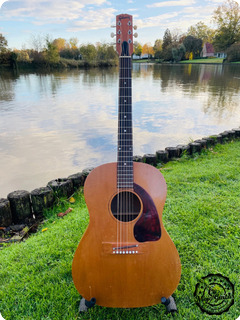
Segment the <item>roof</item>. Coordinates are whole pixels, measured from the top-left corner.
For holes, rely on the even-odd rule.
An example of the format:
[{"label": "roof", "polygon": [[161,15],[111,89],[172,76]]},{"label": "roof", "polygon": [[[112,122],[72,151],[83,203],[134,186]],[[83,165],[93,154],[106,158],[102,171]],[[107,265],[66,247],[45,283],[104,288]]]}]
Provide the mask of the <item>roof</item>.
[{"label": "roof", "polygon": [[205,43],[206,52],[209,53],[214,53],[214,49],[212,44],[208,42]]}]

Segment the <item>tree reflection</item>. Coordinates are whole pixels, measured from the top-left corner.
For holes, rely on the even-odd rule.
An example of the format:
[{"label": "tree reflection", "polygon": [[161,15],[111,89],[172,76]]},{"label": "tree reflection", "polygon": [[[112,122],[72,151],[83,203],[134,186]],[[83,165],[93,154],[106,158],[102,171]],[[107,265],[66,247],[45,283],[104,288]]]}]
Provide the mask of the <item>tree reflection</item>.
[{"label": "tree reflection", "polygon": [[238,97],[240,89],[240,67],[231,65],[193,65],[190,64],[186,65],[154,65],[153,74],[153,78],[160,80],[161,91],[165,92],[170,89],[172,89],[176,86],[181,89],[183,93],[195,97],[205,93],[208,101],[203,104],[203,110],[205,114],[211,114],[220,119],[224,116],[224,111],[228,111],[228,113],[233,114],[239,106],[239,99]]},{"label": "tree reflection", "polygon": [[[0,101],[12,101],[14,98],[15,94],[14,90],[15,84],[15,80],[18,78],[14,74],[13,72],[1,71],[0,74]],[[5,106],[1,106],[2,111],[4,107]]]}]

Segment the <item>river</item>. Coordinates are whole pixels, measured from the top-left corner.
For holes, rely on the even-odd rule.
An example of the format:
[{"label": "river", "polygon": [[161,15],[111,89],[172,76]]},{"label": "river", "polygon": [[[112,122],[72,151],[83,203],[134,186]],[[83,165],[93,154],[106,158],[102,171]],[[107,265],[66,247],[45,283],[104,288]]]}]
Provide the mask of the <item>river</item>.
[{"label": "river", "polygon": [[[0,197],[6,197],[8,193],[19,189],[31,191],[35,188],[45,186],[51,179],[62,178],[78,172],[87,167],[94,167],[103,163],[116,161],[118,82],[118,69],[113,67],[108,69],[97,69],[66,71],[47,73],[24,73],[16,74],[0,70]],[[140,155],[184,143],[188,143],[193,140],[240,126],[240,65],[158,65],[133,63],[133,108],[134,154]]]}]

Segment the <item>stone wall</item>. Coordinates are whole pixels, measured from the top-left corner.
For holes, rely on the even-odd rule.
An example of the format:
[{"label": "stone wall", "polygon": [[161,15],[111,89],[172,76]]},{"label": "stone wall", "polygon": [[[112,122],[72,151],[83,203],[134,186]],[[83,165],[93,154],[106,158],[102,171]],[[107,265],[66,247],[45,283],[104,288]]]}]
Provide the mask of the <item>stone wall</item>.
[{"label": "stone wall", "polygon": [[[24,223],[27,224],[34,219],[41,217],[44,209],[51,208],[54,204],[56,199],[60,197],[64,197],[68,198],[78,189],[83,186],[87,176],[93,168],[88,168],[78,173],[71,175],[67,178],[60,178],[49,182],[46,187],[41,187],[30,192],[23,190],[15,191],[8,194],[7,199],[0,199],[0,227],[7,227],[11,225]],[[165,163],[174,159],[181,157],[183,153],[190,155],[201,152],[202,149],[211,147],[218,143],[225,143],[240,138],[240,128],[236,128],[222,133],[201,139],[188,144],[189,145],[179,145],[175,147],[168,147],[163,150],[158,150],[153,154],[146,154],[142,156],[134,156],[133,160],[137,162],[143,162],[155,166],[160,163]]]}]

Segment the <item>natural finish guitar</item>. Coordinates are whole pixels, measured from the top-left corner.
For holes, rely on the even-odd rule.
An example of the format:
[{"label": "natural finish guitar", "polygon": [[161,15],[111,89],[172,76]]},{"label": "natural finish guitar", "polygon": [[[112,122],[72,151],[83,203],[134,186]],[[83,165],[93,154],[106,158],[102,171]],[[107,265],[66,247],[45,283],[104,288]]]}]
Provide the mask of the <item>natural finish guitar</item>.
[{"label": "natural finish guitar", "polygon": [[159,170],[147,164],[133,162],[132,115],[132,92],[131,57],[133,50],[133,35],[132,16],[125,14],[116,16],[116,45],[119,56],[119,97],[118,130],[118,147],[117,162],[99,166],[90,173],[85,182],[84,193],[90,216],[90,223],[84,235],[79,244],[73,259],[72,270],[73,281],[79,293],[87,300],[96,299],[96,303],[101,306],[127,308],[148,306],[160,303],[163,297],[168,298],[176,289],[180,280],[181,268],[179,256],[175,246],[164,228],[162,221],[162,213],[166,197],[167,189],[165,180]]}]

